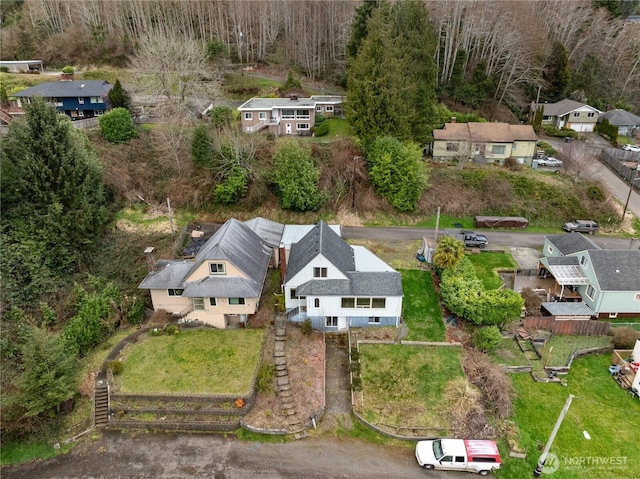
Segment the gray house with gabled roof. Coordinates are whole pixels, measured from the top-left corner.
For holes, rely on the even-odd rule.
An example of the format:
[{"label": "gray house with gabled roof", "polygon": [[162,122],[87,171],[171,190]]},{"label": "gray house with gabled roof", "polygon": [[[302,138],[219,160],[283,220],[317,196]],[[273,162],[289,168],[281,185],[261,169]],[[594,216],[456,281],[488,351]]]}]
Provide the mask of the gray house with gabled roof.
[{"label": "gray house with gabled roof", "polygon": [[597,123],[601,123],[606,118],[610,124],[618,128],[618,135],[627,136],[631,134],[634,129],[640,129],[640,117],[622,109],[613,109],[599,116]]},{"label": "gray house with gabled roof", "polygon": [[285,302],[288,319],[300,323],[309,317],[315,329],[329,331],[343,330],[349,327],[376,326],[398,326],[401,317],[403,293],[400,274],[364,247],[349,245],[322,220],[299,241],[291,246],[284,282]]},{"label": "gray house with gabled roof", "polygon": [[219,328],[225,328],[232,324],[245,323],[250,315],[255,314],[258,308],[272,252],[271,248],[247,225],[234,219],[229,219],[203,246],[192,261],[178,260],[162,260],[155,262],[151,261],[153,268],[138,288],[150,290],[154,310],[164,310],[176,316],[190,320],[197,320]]},{"label": "gray house with gabled roof", "polygon": [[546,236],[543,248],[544,258],[540,259],[541,270],[542,274],[550,274],[556,281],[555,294],[557,301],[576,300],[584,303],[581,307],[584,312],[584,306],[591,309],[594,317],[603,318],[636,317],[640,316],[640,250],[618,250],[602,249],[588,238],[579,233],[563,234]]}]

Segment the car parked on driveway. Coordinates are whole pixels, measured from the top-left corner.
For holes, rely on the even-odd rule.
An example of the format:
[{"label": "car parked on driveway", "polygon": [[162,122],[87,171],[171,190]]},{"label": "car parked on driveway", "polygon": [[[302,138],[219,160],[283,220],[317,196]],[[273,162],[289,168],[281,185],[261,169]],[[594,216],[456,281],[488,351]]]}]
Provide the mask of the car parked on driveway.
[{"label": "car parked on driveway", "polygon": [[623,150],[635,152],[640,152],[640,146],[633,145],[629,144],[626,144],[622,146],[622,148]]},{"label": "car parked on driveway", "polygon": [[562,161],[552,157],[547,157],[542,159],[538,160],[538,166],[556,167],[560,167],[564,166]]}]

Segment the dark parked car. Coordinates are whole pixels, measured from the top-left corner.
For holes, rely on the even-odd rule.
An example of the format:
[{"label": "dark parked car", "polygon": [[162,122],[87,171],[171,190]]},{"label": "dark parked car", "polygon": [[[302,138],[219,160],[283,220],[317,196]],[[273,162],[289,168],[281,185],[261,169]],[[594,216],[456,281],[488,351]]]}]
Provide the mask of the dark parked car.
[{"label": "dark parked car", "polygon": [[565,223],[563,226],[563,230],[570,232],[578,232],[592,234],[598,230],[598,225],[595,221],[589,220],[573,220],[575,221]]}]

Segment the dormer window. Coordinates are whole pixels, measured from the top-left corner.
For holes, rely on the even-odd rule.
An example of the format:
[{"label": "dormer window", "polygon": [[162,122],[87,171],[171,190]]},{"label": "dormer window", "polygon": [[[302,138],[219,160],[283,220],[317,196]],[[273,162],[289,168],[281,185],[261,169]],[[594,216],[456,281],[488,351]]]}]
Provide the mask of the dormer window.
[{"label": "dormer window", "polygon": [[314,267],[314,275],[313,273],[314,278],[326,278],[327,276],[327,268],[325,267]]},{"label": "dormer window", "polygon": [[182,294],[184,290],[182,289],[168,289],[168,296],[182,296]]},{"label": "dormer window", "polygon": [[210,274],[215,275],[224,275],[225,273],[225,264],[223,263],[211,263],[209,264],[210,268]]}]

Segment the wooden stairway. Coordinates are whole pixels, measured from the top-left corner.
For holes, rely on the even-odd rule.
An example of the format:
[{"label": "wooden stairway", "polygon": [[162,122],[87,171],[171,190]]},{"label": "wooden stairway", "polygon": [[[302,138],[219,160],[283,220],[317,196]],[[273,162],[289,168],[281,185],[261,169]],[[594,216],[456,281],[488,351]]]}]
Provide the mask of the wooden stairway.
[{"label": "wooden stairway", "polygon": [[108,425],[109,415],[109,390],[108,383],[104,380],[100,380],[96,382],[94,394],[94,421],[95,427],[105,427]]}]

